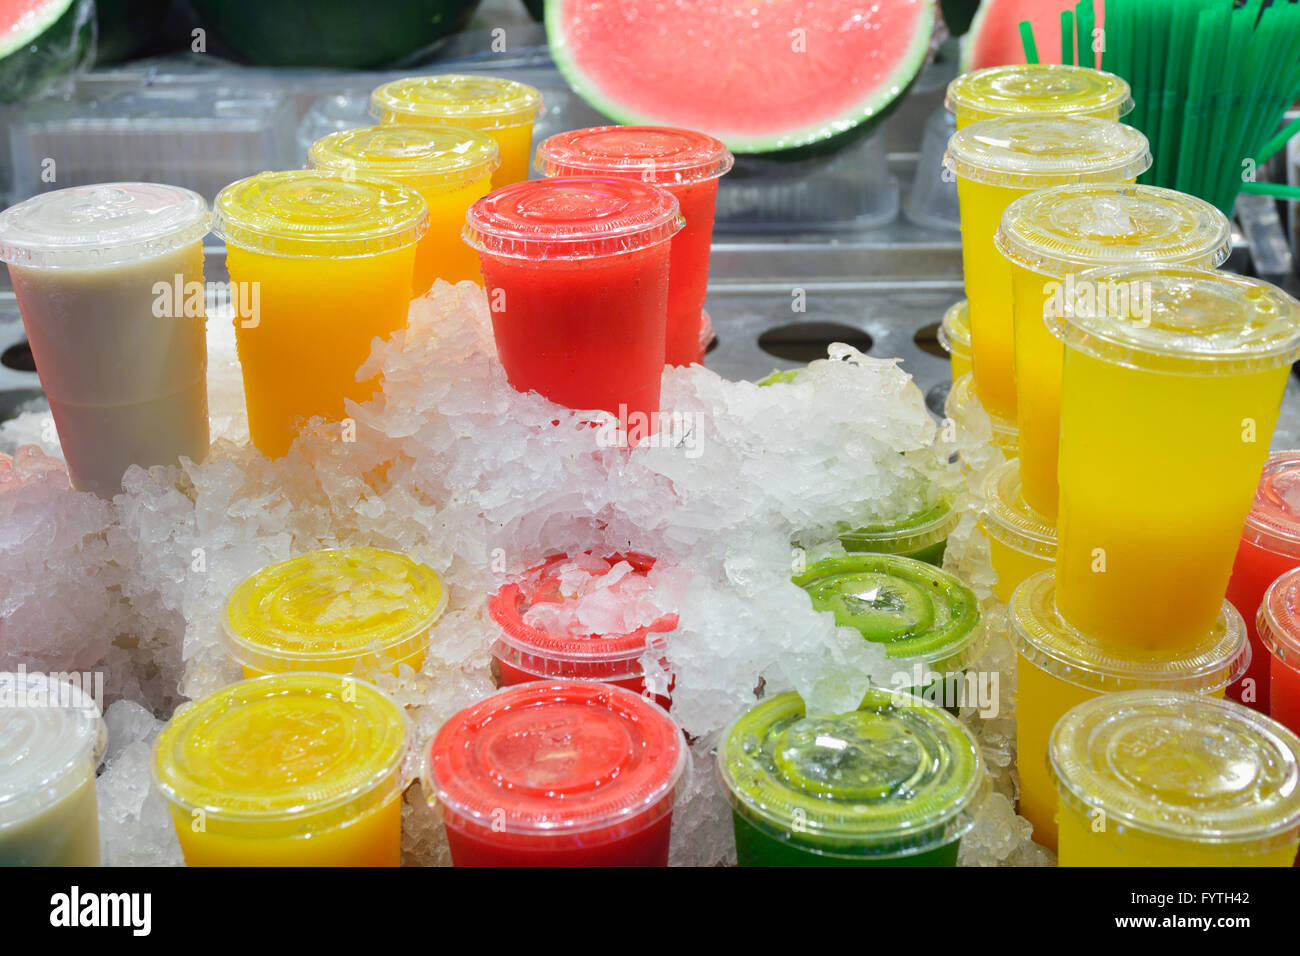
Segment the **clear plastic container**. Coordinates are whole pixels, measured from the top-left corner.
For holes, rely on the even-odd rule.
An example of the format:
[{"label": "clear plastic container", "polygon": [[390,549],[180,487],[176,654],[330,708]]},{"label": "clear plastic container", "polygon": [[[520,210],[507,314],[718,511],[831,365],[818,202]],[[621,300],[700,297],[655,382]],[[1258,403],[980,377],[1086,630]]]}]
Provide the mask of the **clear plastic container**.
[{"label": "clear plastic container", "polygon": [[949,84],[944,105],[954,116],[959,130],[972,122],[1003,116],[1088,116],[1116,121],[1131,111],[1134,106],[1129,85],[1124,79],[1113,74],[1083,66],[1051,64],[1010,64],[986,68],[961,74]]},{"label": "clear plastic container", "polygon": [[915,177],[903,201],[903,213],[908,220],[922,227],[939,230],[960,230],[959,201],[955,179],[943,176],[943,158],[948,142],[956,130],[953,114],[943,109],[938,109],[931,114],[924,126]]},{"label": "clear plastic container", "polygon": [[990,562],[998,578],[994,590],[1000,602],[1007,603],[1021,583],[1033,574],[1054,568],[1057,548],[1057,534],[1055,526],[1032,509],[1023,497],[1018,459],[1012,459],[990,470],[983,483],[982,494],[985,505],[979,520],[990,544]]}]

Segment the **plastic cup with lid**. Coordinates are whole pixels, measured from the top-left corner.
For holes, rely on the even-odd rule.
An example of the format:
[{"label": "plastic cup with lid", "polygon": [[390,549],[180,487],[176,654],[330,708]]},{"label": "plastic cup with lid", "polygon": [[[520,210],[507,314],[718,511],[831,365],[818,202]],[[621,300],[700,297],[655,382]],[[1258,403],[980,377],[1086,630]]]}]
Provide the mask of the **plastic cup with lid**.
[{"label": "plastic cup with lid", "polygon": [[[953,383],[945,399],[944,409],[946,418],[951,420],[961,442],[980,444],[990,444],[1004,455],[1016,455],[1018,450],[1018,434],[1014,418],[1006,418],[987,410],[982,404],[976,393],[974,375],[967,373]],[[970,463],[963,462],[963,468]]]},{"label": "plastic cup with lid", "polygon": [[983,507],[980,517],[980,525],[989,541],[991,565],[998,578],[993,590],[1000,601],[1007,603],[1021,583],[1033,574],[1054,568],[1056,551],[1056,528],[1027,504],[1022,493],[1019,463],[1016,458],[996,466],[986,475],[982,488]]},{"label": "plastic cup with lid", "polygon": [[1087,116],[1110,120],[1119,120],[1134,108],[1129,85],[1123,78],[1107,72],[1083,66],[1052,64],[1008,64],[962,73],[949,84],[944,103],[955,119],[958,130],[975,121],[1004,116]]},{"label": "plastic cup with lid", "polygon": [[1269,691],[1269,715],[1296,733],[1300,733],[1300,575],[1293,569],[1282,574],[1266,591],[1256,617],[1258,640],[1266,655]]},{"label": "plastic cup with lid", "polygon": [[956,303],[945,312],[938,331],[938,339],[942,347],[950,354],[951,378],[954,383],[971,372],[971,349],[969,315],[969,307],[966,299]]}]

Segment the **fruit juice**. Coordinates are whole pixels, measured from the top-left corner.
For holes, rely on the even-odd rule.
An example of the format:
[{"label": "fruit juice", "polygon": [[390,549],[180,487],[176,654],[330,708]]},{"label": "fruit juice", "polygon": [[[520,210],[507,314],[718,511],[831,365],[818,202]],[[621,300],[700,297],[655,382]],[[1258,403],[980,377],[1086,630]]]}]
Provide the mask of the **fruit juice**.
[{"label": "fruit juice", "polygon": [[689,759],[684,734],[660,707],[633,692],[604,683],[540,681],[508,688],[452,716],[430,743],[424,774],[424,791],[441,813],[454,866],[666,866],[673,808]]},{"label": "fruit juice", "polygon": [[1293,569],[1282,574],[1268,589],[1263,598],[1256,617],[1258,641],[1266,653],[1270,712],[1273,718],[1293,731],[1300,734],[1300,573]]},{"label": "fruit juice", "polygon": [[992,416],[1015,420],[1013,297],[1010,268],[993,245],[1005,209],[1012,201],[1039,189],[1078,182],[1131,182],[1151,165],[1147,141],[1141,133],[1116,121],[1084,116],[1040,117],[1031,115],[1002,117],[978,121],[953,134],[944,158],[945,170],[956,176],[961,220],[963,264],[971,325],[973,369],[977,396]]},{"label": "fruit juice", "polygon": [[224,188],[215,202],[213,231],[226,241],[228,270],[233,281],[258,292],[256,316],[235,318],[237,349],[242,371],[251,438],[256,447],[269,458],[285,455],[302,424],[314,416],[337,421],[345,416],[345,400],[365,401],[379,388],[378,376],[358,383],[355,373],[370,355],[374,338],[385,338],[406,325],[417,245],[428,225],[427,205],[417,191],[398,183],[368,176],[313,170],[262,173]]},{"label": "fruit juice", "polygon": [[1153,186],[1087,183],[1048,188],[1017,200],[1007,207],[994,243],[1011,266],[1014,307],[1015,361],[1021,477],[1026,502],[1048,520],[1056,520],[1058,499],[1057,472],[1061,378],[1064,346],[1051,332],[1044,318],[1046,312],[1058,313],[1078,297],[1074,274],[1089,267],[1113,264],[1170,263],[1214,269],[1226,259],[1231,249],[1231,227],[1225,215],[1201,199]]},{"label": "fruit juice", "polygon": [[914,559],[941,568],[948,536],[960,521],[961,512],[953,508],[951,500],[943,498],[931,506],[893,521],[886,521],[842,532],[838,537],[845,550],[854,553],[865,552],[896,555]]},{"label": "fruit juice", "polygon": [[741,866],[955,866],[961,837],[968,831],[989,788],[980,748],[968,729],[946,711],[904,693],[872,689],[856,711],[827,717],[807,717],[802,699],[795,692],[778,695],[758,704],[725,730],[717,750],[719,772],[732,804],[738,860]]},{"label": "fruit juice", "polygon": [[701,361],[700,328],[706,292],[718,181],[733,165],[734,159],[721,140],[691,130],[642,126],[608,126],[576,130],[550,137],[538,147],[535,167],[546,176],[580,176],[626,178],[652,183],[672,193],[677,200],[686,225],[673,239],[671,251],[666,358],[669,365],[687,365]]},{"label": "fruit juice", "polygon": [[210,226],[206,201],[190,190],[148,183],[117,183],[69,188],[41,194],[0,212],[0,261],[7,262],[17,302],[74,488],[107,497],[122,493],[121,479],[128,466],[176,465],[182,456],[201,463],[210,449],[207,392],[203,238]]},{"label": "fruit juice", "polygon": [[971,351],[968,302],[962,300],[949,308],[944,316],[939,329],[938,336],[941,345],[950,354],[951,376],[953,383],[971,372]]},{"label": "fruit juice", "polygon": [[401,861],[401,766],[408,747],[408,726],[401,710],[374,686],[343,675],[295,672],[237,682],[179,709],[155,741],[152,768],[154,782],[169,801],[174,825],[188,866],[397,866]]},{"label": "fruit juice", "polygon": [[401,665],[420,670],[433,627],[447,605],[447,593],[434,571],[400,553],[364,547],[313,551],[269,566],[248,577],[231,592],[222,624],[227,646],[247,678],[287,671],[351,673],[361,670],[398,674]]},{"label": "fruit juice", "polygon": [[1290,365],[1300,353],[1300,303],[1264,282],[1183,267],[1156,266],[1098,270],[1080,274],[1080,281],[1104,290],[1097,298],[1115,302],[1065,315],[1058,327],[1066,345],[1062,396],[1058,544],[1058,601],[1063,616],[1096,639],[1115,646],[1171,650],[1199,640],[1218,615],[1241,534],[1268,451]]},{"label": "fruit juice", "polygon": [[1300,738],[1273,721],[1234,702],[1165,689],[1112,694],[1080,704],[1064,715],[1052,732],[1049,751],[1052,775],[1061,797],[1060,867],[1292,867],[1300,838]]},{"label": "fruit juice", "polygon": [[[1228,697],[1270,715],[1270,671],[1272,656],[1269,645],[1262,641],[1256,623],[1261,614],[1265,591],[1284,573],[1300,565],[1300,451],[1284,451],[1269,455],[1256,491],[1254,502],[1245,522],[1228,586],[1227,597],[1245,619],[1253,651],[1251,666],[1241,681],[1229,688]],[[1300,707],[1300,696],[1285,695],[1279,702],[1284,709],[1294,700]],[[1294,729],[1300,724],[1273,713],[1275,718]]]},{"label": "fruit juice", "polygon": [[1008,419],[987,411],[976,395],[973,374],[968,374],[954,382],[945,400],[945,415],[960,433],[973,437],[983,435],[983,421],[987,418],[991,441],[1003,454],[1016,455],[1018,447],[1018,434],[1014,418]]},{"label": "fruit juice", "polygon": [[1031,575],[1054,568],[1056,552],[1056,528],[1028,506],[1022,494],[1018,460],[1013,459],[996,467],[986,476],[982,491],[985,507],[981,515],[981,524],[990,545],[990,562],[997,577],[994,591],[999,601],[1007,604],[1018,586]]},{"label": "fruit juice", "polygon": [[1243,622],[1231,605],[1222,602],[1220,616],[1197,643],[1174,653],[1115,650],[1100,644],[1065,621],[1056,607],[1055,575],[1050,571],[1034,574],[1016,589],[1009,606],[1009,636],[1017,651],[1016,699],[1017,755],[1020,796],[1018,812],[1034,826],[1034,841],[1054,850],[1057,846],[1057,795],[1048,773],[1046,758],[1049,735],[1063,713],[1076,705],[1115,691],[1144,688],[1177,689],[1221,698],[1226,687],[1243,673],[1251,656]]},{"label": "fruit juice", "polygon": [[42,673],[0,672],[0,785],[0,866],[99,866],[100,856],[95,771],[106,745],[107,731],[95,701],[80,686]]},{"label": "fruit juice", "polygon": [[1134,108],[1129,86],[1125,80],[1113,74],[1082,66],[1047,64],[1014,64],[987,68],[962,74],[949,84],[944,104],[953,113],[958,130],[973,122],[1003,116],[1029,115],[1050,116],[1089,116],[1116,121]]},{"label": "fruit juice", "polygon": [[311,144],[308,160],[314,168],[373,175],[397,181],[418,191],[428,205],[429,228],[417,244],[412,295],[424,295],[438,277],[452,284],[466,279],[483,284],[475,251],[462,240],[461,233],[469,206],[491,190],[491,173],[501,164],[497,143],[484,132],[453,126],[408,126],[392,125],[352,129],[333,133]]},{"label": "fruit juice", "polygon": [[665,362],[670,240],[683,226],[675,198],[655,186],[624,180],[553,178],[517,184],[494,192],[470,208],[465,237],[478,251],[492,309],[494,337],[509,383],[520,391],[536,391],[556,403],[575,409],[602,409],[627,421],[629,430],[649,434],[649,427],[636,427],[659,412],[660,382]]},{"label": "fruit juice", "polygon": [[496,189],[526,180],[531,153],[533,124],[542,111],[542,97],[535,88],[519,82],[484,76],[447,74],[399,79],[380,86],[371,95],[370,111],[382,124],[419,125],[443,125],[471,128],[487,133],[498,145],[501,163],[492,175],[491,188]]}]

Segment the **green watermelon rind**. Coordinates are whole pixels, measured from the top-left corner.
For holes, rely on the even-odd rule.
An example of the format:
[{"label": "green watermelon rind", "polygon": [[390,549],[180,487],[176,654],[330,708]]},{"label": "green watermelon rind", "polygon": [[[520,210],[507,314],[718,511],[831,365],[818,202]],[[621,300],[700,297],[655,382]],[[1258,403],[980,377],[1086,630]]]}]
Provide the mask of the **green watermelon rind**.
[{"label": "green watermelon rind", "polygon": [[[773,136],[734,135],[714,130],[705,130],[720,139],[734,152],[744,154],[782,153],[788,155],[815,146],[829,147],[833,142],[854,134],[860,135],[864,124],[873,125],[885,116],[912,84],[925,64],[934,27],[936,0],[924,0],[914,35],[894,69],[877,88],[877,93],[854,109],[835,118]],[[627,108],[611,99],[593,84],[574,60],[562,28],[561,15],[562,0],[547,0],[545,22],[550,50],[558,69],[573,89],[594,109],[618,123],[629,125],[672,125],[670,120],[652,116]]]},{"label": "green watermelon rind", "polygon": [[93,6],[78,0],[51,0],[24,30],[12,32],[0,39],[0,103],[14,103],[36,94],[52,79],[76,69],[84,62],[93,45],[95,28]]}]

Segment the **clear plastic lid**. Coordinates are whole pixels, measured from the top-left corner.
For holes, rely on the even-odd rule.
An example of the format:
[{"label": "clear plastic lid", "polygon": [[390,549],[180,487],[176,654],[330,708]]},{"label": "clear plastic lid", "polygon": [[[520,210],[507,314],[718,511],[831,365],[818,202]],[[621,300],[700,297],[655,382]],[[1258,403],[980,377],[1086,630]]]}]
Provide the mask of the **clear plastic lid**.
[{"label": "clear plastic lid", "polygon": [[1063,618],[1056,607],[1055,572],[1048,569],[1031,575],[1014,592],[1009,607],[1010,637],[1020,654],[1033,665],[1064,682],[1098,693],[1158,687],[1210,694],[1223,689],[1244,675],[1252,655],[1242,616],[1226,600],[1214,626],[1192,647],[1173,652],[1165,650],[1128,651],[1098,644]]},{"label": "clear plastic lid", "polygon": [[953,576],[927,563],[898,555],[864,553],[832,557],[815,562],[792,580],[809,594],[814,610],[833,612],[837,625],[855,628],[866,640],[885,645],[889,657],[925,662],[938,672],[961,671],[983,651],[984,637],[979,600],[973,592]]},{"label": "clear plastic lid", "polygon": [[1054,561],[1056,556],[1057,536],[1055,526],[1036,512],[1024,499],[1019,471],[1019,459],[1012,459],[993,468],[985,478],[982,493],[986,505],[981,515],[981,524],[987,535],[1007,547],[1043,560]]},{"label": "clear plastic lid", "polygon": [[973,374],[967,373],[954,382],[945,400],[945,415],[964,431],[970,431],[976,413],[986,415],[990,422],[993,443],[1004,451],[1013,452],[1018,448],[1018,429],[1016,421],[988,413],[979,402],[975,393]]},{"label": "clear plastic lid", "polygon": [[1246,374],[1291,365],[1300,355],[1300,303],[1277,287],[1261,280],[1183,266],[1142,265],[1095,268],[1076,274],[1074,297],[1066,296],[1062,316],[1047,316],[1050,328],[1069,347],[1108,362],[1145,370],[1192,375]]},{"label": "clear plastic lid", "polygon": [[1300,738],[1278,723],[1233,701],[1161,689],[1110,694],[1081,703],[1066,713],[1055,726],[1048,747],[1049,766],[1062,799],[1084,810],[1101,810],[1112,825],[1120,824],[1161,837],[1204,844],[1262,843],[1266,846],[1293,844],[1300,821]]},{"label": "clear plastic lid", "polygon": [[107,742],[107,731],[95,700],[75,683],[38,672],[0,672],[0,834],[8,827],[36,815],[92,779]]},{"label": "clear plastic lid", "polygon": [[284,256],[342,258],[374,255],[415,243],[428,229],[427,203],[414,188],[380,177],[313,169],[261,173],[225,187],[216,198],[213,216],[213,232],[228,243],[255,253]]},{"label": "clear plastic lid", "polygon": [[240,681],[179,709],[155,741],[152,766],[153,780],[171,803],[185,812],[202,811],[210,833],[217,826],[235,825],[243,836],[301,836],[345,825],[400,793],[401,765],[407,750],[408,724],[402,711],[373,685],[344,675],[297,672]]},{"label": "clear plastic lid", "polygon": [[1268,588],[1259,607],[1256,621],[1258,635],[1270,652],[1293,669],[1300,669],[1300,568],[1284,572]]},{"label": "clear plastic lid", "polygon": [[1300,562],[1300,449],[1272,453],[1266,461],[1251,510],[1247,517],[1243,531],[1243,538],[1261,547],[1277,552],[1295,556]]},{"label": "clear plastic lid", "polygon": [[1148,169],[1152,161],[1146,137],[1140,131],[1115,121],[1090,117],[1011,116],[978,121],[953,134],[944,157],[944,167],[962,178],[998,186],[1020,189],[1037,189],[1077,182],[1117,182],[1133,179]]},{"label": "clear plastic lid", "polygon": [[676,198],[662,188],[629,180],[607,180],[580,178],[553,178],[520,182],[492,192],[469,208],[463,238],[475,249],[495,256],[532,259],[581,259],[620,254],[643,249],[672,238],[684,225]]},{"label": "clear plastic lid", "polygon": [[961,512],[953,509],[951,498],[943,497],[930,507],[892,521],[883,522],[842,531],[838,536],[841,543],[847,551],[889,554],[911,554],[944,541],[960,521]]},{"label": "clear plastic lid", "polygon": [[671,812],[672,801],[687,766],[688,750],[681,730],[660,706],[630,691],[608,684],[575,681],[528,683],[504,690],[454,715],[439,731],[430,745],[424,780],[426,794],[447,809],[486,828],[510,833],[562,837],[639,819],[645,826]]},{"label": "clear plastic lid", "polygon": [[945,711],[904,693],[872,690],[856,712],[824,717],[806,717],[804,703],[796,693],[784,693],[757,705],[724,731],[717,753],[720,774],[736,811],[756,826],[816,852],[848,856],[896,857],[924,852],[954,841],[969,829],[989,786],[978,742],[960,722]]},{"label": "clear plastic lid", "polygon": [[149,183],[128,182],[75,187],[39,194],[0,212],[0,261],[27,268],[93,268],[155,257],[201,240],[210,230],[210,214],[205,200],[195,192],[178,187]]},{"label": "clear plastic lid", "polygon": [[486,76],[445,74],[397,79],[379,87],[371,93],[370,112],[383,123],[430,123],[449,124],[483,130],[495,130],[533,122],[542,113],[542,96],[534,87],[515,81]]},{"label": "clear plastic lid", "polygon": [[946,108],[961,119],[985,119],[997,116],[1036,115],[1117,117],[1126,115],[1134,107],[1129,84],[1119,76],[1083,66],[1051,64],[1014,64],[985,68],[960,75],[949,84],[945,100]]},{"label": "clear plastic lid", "polygon": [[581,177],[586,176],[632,178],[662,186],[684,185],[720,177],[732,168],[735,158],[719,139],[691,130],[650,126],[603,126],[576,130],[551,136],[538,147],[534,167],[545,176]]},{"label": "clear plastic lid", "polygon": [[1115,183],[1077,183],[1038,191],[1013,201],[1004,213],[994,244],[1007,259],[1035,272],[1060,277],[1080,269],[1114,263],[1157,262],[1211,268],[1221,265],[1231,253],[1231,226],[1227,218],[1212,205],[1196,197],[1161,187]]},{"label": "clear plastic lid", "polygon": [[442,582],[430,568],[399,553],[365,547],[314,551],[264,568],[241,582],[230,594],[222,624],[233,657],[243,665],[261,672],[325,669],[372,654],[406,658],[427,646],[431,629],[445,609],[448,598]]},{"label": "clear plastic lid", "polygon": [[969,319],[969,307],[966,299],[956,303],[946,311],[939,327],[938,338],[942,347],[952,355],[967,356],[971,355],[971,337]]},{"label": "clear plastic lid", "polygon": [[382,125],[337,131],[316,141],[310,147],[308,157],[312,167],[346,173],[361,173],[395,180],[418,190],[452,189],[490,177],[500,164],[499,148],[491,136],[481,131],[462,127]]}]

